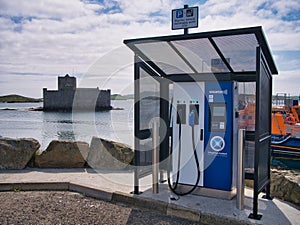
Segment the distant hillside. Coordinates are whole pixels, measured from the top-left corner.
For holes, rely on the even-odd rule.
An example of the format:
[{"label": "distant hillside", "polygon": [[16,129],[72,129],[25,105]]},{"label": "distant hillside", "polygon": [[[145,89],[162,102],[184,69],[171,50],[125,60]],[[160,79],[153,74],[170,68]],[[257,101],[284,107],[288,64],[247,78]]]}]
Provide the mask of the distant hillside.
[{"label": "distant hillside", "polygon": [[13,95],[0,96],[0,102],[15,103],[33,102],[40,102],[43,100],[41,99],[30,98],[18,95],[12,94]]},{"label": "distant hillside", "polygon": [[111,100],[124,100],[133,99],[133,96],[129,95],[127,95],[123,96],[118,94],[115,94],[111,95]]}]

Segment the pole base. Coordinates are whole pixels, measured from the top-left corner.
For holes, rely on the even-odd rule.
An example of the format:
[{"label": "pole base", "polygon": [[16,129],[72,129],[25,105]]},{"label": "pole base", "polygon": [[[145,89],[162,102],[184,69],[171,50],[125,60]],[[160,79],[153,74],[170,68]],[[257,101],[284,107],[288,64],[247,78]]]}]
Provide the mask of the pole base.
[{"label": "pole base", "polygon": [[133,191],[131,192],[130,193],[130,194],[139,195],[143,193],[144,192],[138,191],[139,192]]},{"label": "pole base", "polygon": [[275,198],[273,196],[269,195],[270,196],[266,195],[263,195],[262,198],[264,199],[273,200]]},{"label": "pole base", "polygon": [[248,217],[248,218],[257,220],[261,220],[262,216],[263,215],[251,213]]}]

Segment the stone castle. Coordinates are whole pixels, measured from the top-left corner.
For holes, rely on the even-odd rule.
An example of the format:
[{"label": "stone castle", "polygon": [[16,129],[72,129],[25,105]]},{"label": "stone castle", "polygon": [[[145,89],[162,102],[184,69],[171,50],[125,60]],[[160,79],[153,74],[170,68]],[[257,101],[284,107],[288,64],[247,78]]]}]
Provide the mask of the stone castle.
[{"label": "stone castle", "polygon": [[92,111],[107,110],[112,109],[111,104],[111,90],[99,90],[99,88],[76,88],[76,78],[71,76],[70,77],[68,74],[63,77],[58,76],[58,90],[47,90],[47,88],[43,88],[43,99],[44,97],[43,107],[44,111],[70,111],[75,110],[88,111]]}]

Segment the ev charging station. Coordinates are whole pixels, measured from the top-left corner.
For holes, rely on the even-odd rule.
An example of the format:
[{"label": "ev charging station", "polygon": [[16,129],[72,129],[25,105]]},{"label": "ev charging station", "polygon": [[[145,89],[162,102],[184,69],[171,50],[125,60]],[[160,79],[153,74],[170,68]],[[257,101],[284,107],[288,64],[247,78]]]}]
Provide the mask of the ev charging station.
[{"label": "ev charging station", "polygon": [[[204,195],[218,198],[231,199],[236,195],[238,132],[239,106],[241,102],[239,95],[239,84],[253,82],[255,87],[255,132],[247,133],[246,137],[253,142],[253,151],[254,159],[252,171],[245,176],[254,180],[253,209],[252,218],[259,218],[258,209],[258,195],[261,191],[266,190],[267,198],[270,198],[270,163],[271,117],[272,76],[278,72],[261,26],[237,29],[177,35],[124,40],[125,44],[134,52],[134,96],[135,100],[134,109],[134,133],[135,137],[134,148],[135,152],[134,161],[135,168],[134,175],[134,194],[140,194],[140,179],[152,173],[152,167],[158,165],[161,174],[167,171],[169,183],[169,190],[179,195],[192,194]],[[152,121],[158,121],[159,132],[154,132]],[[159,150],[158,162],[152,157],[155,148]]]},{"label": "ev charging station", "polygon": [[[237,83],[232,81],[224,82],[209,81],[205,82],[178,82],[174,84],[173,94],[172,121],[172,168],[175,181],[179,172],[177,183],[178,189],[178,194],[189,192],[190,186],[195,186],[193,193],[196,194],[231,199],[236,194],[235,184],[235,180],[237,168],[236,164],[237,150],[237,128],[238,87]],[[194,160],[196,156],[198,163]]]}]

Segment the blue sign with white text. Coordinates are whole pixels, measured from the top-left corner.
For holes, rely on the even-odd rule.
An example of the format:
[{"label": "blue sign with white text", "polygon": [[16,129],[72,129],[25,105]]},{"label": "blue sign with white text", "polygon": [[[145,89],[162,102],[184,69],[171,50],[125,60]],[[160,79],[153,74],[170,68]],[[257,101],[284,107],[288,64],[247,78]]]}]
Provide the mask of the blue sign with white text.
[{"label": "blue sign with white text", "polygon": [[189,7],[191,8],[186,8],[176,9],[172,10],[172,29],[174,30],[178,29],[193,28],[198,27],[198,14],[199,8],[197,7]]}]

